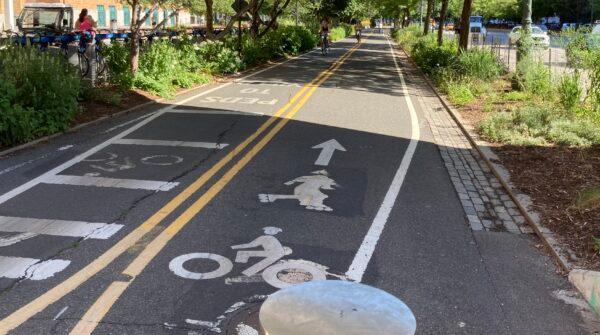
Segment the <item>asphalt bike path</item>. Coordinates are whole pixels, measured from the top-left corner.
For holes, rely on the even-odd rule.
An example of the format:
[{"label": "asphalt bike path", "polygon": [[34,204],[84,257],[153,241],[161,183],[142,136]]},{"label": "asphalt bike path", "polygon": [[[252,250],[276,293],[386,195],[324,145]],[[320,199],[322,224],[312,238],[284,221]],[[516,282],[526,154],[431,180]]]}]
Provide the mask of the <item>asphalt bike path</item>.
[{"label": "asphalt bike path", "polygon": [[[85,144],[94,152],[73,162],[40,160],[39,173],[27,179],[30,189],[4,187],[0,200],[0,231],[13,230],[1,240],[0,257],[12,257],[11,268],[6,266],[2,283],[0,334],[10,330],[16,334],[56,333],[61,334],[236,334],[256,329],[256,312],[265,295],[298,282],[320,279],[352,280],[379,287],[403,299],[416,315],[418,333],[513,334],[583,334],[580,317],[572,308],[551,297],[554,290],[568,287],[563,279],[553,274],[553,266],[547,257],[535,250],[530,237],[493,232],[472,232],[433,139],[415,88],[421,79],[412,69],[398,60],[388,40],[382,35],[365,35],[361,46],[349,39],[335,44],[326,58],[314,52],[228,85],[206,88],[200,96],[191,95],[162,110],[131,116],[133,129],[104,141]],[[15,256],[23,262],[21,277],[14,264]]]}]

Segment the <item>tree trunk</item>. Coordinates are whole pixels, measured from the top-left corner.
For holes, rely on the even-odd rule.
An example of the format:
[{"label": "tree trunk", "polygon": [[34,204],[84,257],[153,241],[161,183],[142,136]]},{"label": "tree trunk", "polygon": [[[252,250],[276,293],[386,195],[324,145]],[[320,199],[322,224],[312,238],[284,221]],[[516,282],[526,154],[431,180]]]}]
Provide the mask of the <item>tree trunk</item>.
[{"label": "tree trunk", "polygon": [[214,36],[213,17],[213,0],[205,0],[206,10],[206,22],[207,34],[207,38],[211,38]]},{"label": "tree trunk", "polygon": [[468,48],[470,32],[470,18],[472,10],[473,0],[464,0],[463,10],[462,11],[460,25],[459,52],[466,51]]},{"label": "tree trunk", "polygon": [[440,13],[439,25],[438,30],[438,45],[442,47],[443,41],[443,37],[444,29],[446,18],[449,2],[449,0],[442,0],[442,5]]},{"label": "tree trunk", "polygon": [[410,10],[407,6],[405,9],[405,16],[404,21],[403,21],[405,25],[404,27],[408,27],[410,23]]},{"label": "tree trunk", "polygon": [[131,2],[132,10],[131,29],[130,52],[130,70],[132,75],[135,75],[137,73],[139,66],[139,50],[140,52],[139,43],[140,36],[139,31],[139,26],[138,24],[140,13],[138,1]]},{"label": "tree trunk", "polygon": [[521,35],[517,43],[517,61],[519,62],[531,56],[533,42],[531,37],[532,23],[532,0],[523,0],[522,22],[522,26]]},{"label": "tree trunk", "polygon": [[430,27],[432,14],[433,12],[434,0],[428,0],[427,2],[427,6],[426,15],[424,21],[424,35],[428,35],[430,31]]}]

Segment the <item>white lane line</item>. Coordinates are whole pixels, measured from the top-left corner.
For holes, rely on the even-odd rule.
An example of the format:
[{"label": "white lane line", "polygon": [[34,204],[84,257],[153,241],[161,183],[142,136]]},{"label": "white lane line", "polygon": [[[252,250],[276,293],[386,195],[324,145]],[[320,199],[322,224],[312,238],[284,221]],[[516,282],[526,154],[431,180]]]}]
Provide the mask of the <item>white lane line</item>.
[{"label": "white lane line", "polygon": [[218,149],[222,149],[228,146],[230,144],[222,143],[201,142],[179,141],[153,140],[134,139],[120,139],[116,141],[115,140],[115,144],[134,145],[157,146],[187,147],[197,148]]},{"label": "white lane line", "polygon": [[410,113],[412,133],[410,142],[403,157],[399,167],[380,207],[351,265],[346,273],[348,279],[361,283],[363,276],[372,257],[379,239],[384,229],[392,209],[400,192],[401,188],[415,152],[420,138],[420,129],[416,111],[410,97],[404,76],[397,62],[393,47],[387,38],[388,44],[390,48],[394,63],[400,79],[403,94]]},{"label": "white lane line", "polygon": [[[4,203],[18,195],[34,187],[50,177],[54,176],[87,158],[109,146],[118,140],[123,138],[146,125],[155,119],[181,105],[205,95],[212,93],[223,88],[252,77],[285,64],[289,62],[301,58],[299,57],[293,57],[284,61],[242,77],[230,82],[225,83],[174,103],[159,110],[133,126],[120,133],[114,137],[106,141],[101,143],[81,154],[45,173],[0,196],[0,204]],[[316,52],[316,49],[306,54]]]},{"label": "white lane line", "polygon": [[148,180],[126,179],[108,178],[104,177],[86,176],[60,175],[55,175],[41,180],[41,183],[66,185],[87,186],[114,188],[136,189],[156,191],[169,191],[175,187],[180,183],[176,182],[154,181]]},{"label": "white lane line", "polygon": [[128,125],[136,122],[151,116],[155,114],[157,112],[153,112],[146,115],[143,115],[139,117],[120,124],[106,130],[102,132],[102,134],[106,134],[111,132],[117,129],[124,127]]},{"label": "white lane line", "polygon": [[25,278],[33,280],[41,280],[46,279],[63,270],[70,264],[70,261],[64,260],[53,260],[41,261],[38,259],[15,257],[0,256],[0,277],[5,278],[16,279]]},{"label": "white lane line", "polygon": [[66,306],[62,308],[56,315],[53,319],[54,320],[58,320],[66,311],[69,307],[70,306]]},{"label": "white lane line", "polygon": [[174,109],[169,111],[169,113],[192,114],[196,114],[219,115],[236,115],[257,116],[264,116],[265,114],[261,112],[242,112],[238,111],[216,110],[193,109],[192,109]]},{"label": "white lane line", "polygon": [[18,217],[0,216],[0,232],[27,233],[39,235],[65,236],[70,237],[82,237],[94,239],[108,239],[122,228],[124,225],[117,224],[95,223],[75,221],[44,219]]}]

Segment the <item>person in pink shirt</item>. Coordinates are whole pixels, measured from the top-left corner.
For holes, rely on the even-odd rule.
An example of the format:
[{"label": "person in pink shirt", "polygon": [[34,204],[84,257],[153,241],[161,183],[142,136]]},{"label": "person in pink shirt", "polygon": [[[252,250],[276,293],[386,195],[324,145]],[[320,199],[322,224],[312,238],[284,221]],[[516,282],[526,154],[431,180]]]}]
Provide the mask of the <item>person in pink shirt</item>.
[{"label": "person in pink shirt", "polygon": [[91,32],[95,30],[96,24],[92,17],[88,15],[88,13],[87,9],[82,9],[82,11],[80,12],[78,20],[75,23],[75,30],[80,31],[86,31]]}]

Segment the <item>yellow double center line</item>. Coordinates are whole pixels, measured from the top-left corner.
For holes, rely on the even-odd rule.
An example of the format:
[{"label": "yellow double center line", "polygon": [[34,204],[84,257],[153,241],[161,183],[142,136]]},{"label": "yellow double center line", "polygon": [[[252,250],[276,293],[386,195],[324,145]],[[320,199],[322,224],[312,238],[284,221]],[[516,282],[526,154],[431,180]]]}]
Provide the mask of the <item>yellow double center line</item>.
[{"label": "yellow double center line", "polygon": [[157,226],[202,187],[222,169],[273,125],[278,120],[276,125],[197,200],[150,242],[122,273],[132,277],[129,282],[117,281],[113,282],[91,307],[71,332],[73,334],[88,334],[93,331],[115,302],[130,284],[179,231],[213,199],[275,136],[304,105],[320,85],[330,78],[360,45],[356,45],[293,96],[291,100],[273,115],[252,134],[196,180],[138,227],[131,232],[95,260],[64,281],[14,312],[0,321],[0,334],[5,334],[19,326],[52,304],[66,296],[110,264],[141,240],[149,232]]}]

